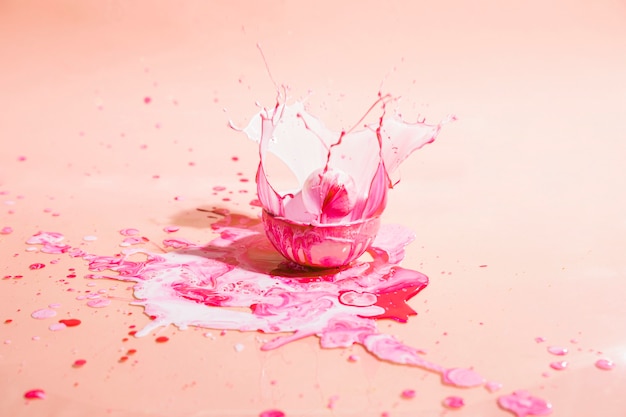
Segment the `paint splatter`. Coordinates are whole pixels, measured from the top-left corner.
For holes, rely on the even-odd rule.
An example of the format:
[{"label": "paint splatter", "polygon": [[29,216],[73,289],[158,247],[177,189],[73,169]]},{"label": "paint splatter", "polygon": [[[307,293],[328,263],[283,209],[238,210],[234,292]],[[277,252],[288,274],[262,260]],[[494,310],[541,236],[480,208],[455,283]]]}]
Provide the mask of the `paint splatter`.
[{"label": "paint splatter", "polygon": [[170,340],[169,339],[169,338],[165,336],[160,336],[155,339],[155,342],[160,343],[164,343]]},{"label": "paint splatter", "polygon": [[608,359],[600,359],[595,362],[595,366],[599,369],[604,370],[611,370],[615,367],[615,363],[612,361]]},{"label": "paint splatter", "polygon": [[563,356],[567,354],[568,353],[568,349],[564,347],[556,346],[549,346],[547,349],[548,352],[554,355],[561,356]]},{"label": "paint splatter", "polygon": [[401,397],[404,399],[412,399],[416,397],[416,391],[412,389],[406,389],[401,392]]},{"label": "paint splatter", "polygon": [[556,361],[550,363],[550,367],[555,370],[560,370],[558,371],[565,370],[568,366],[568,362],[566,361]]},{"label": "paint splatter", "polygon": [[52,309],[47,308],[45,309],[40,309],[35,311],[31,313],[31,317],[37,319],[46,319],[51,318],[57,315],[56,311]]},{"label": "paint splatter", "polygon": [[446,408],[453,409],[457,409],[461,408],[465,405],[464,400],[462,397],[454,396],[447,396],[442,402],[442,403]]},{"label": "paint splatter", "polygon": [[81,321],[78,319],[62,319],[58,321],[60,322],[59,323],[63,324],[68,327],[75,327],[81,324]]},{"label": "paint splatter", "polygon": [[270,409],[272,410],[267,410],[260,413],[259,416],[260,417],[284,417],[287,415],[282,411],[274,409]]},{"label": "paint splatter", "polygon": [[40,389],[35,389],[27,391],[24,395],[24,398],[31,400],[34,399],[44,399],[46,398],[46,394],[44,390]]},{"label": "paint splatter", "polygon": [[[323,270],[306,268],[284,260],[268,242],[259,220],[221,210],[222,219],[212,225],[219,237],[203,245],[180,239],[175,240],[183,243],[167,253],[150,253],[143,249],[128,249],[122,257],[84,254],[94,278],[110,278],[134,283],[134,295],[146,314],[155,318],[146,327],[135,334],[140,338],[159,328],[173,324],[182,329],[193,326],[222,330],[260,331],[267,335],[282,334],[263,343],[261,350],[270,350],[305,337],[318,336],[323,348],[349,347],[356,343],[381,360],[423,368],[440,374],[446,383],[466,387],[483,383],[484,379],[472,370],[459,368],[450,369],[426,360],[421,350],[405,345],[391,335],[378,332],[376,322],[385,317],[401,321],[416,313],[406,302],[428,285],[428,278],[419,272],[399,267],[404,255],[404,247],[414,239],[413,233],[401,226],[386,225],[381,228],[372,246],[368,250],[372,260],[355,262],[345,267]],[[142,254],[146,259],[142,261],[133,260],[133,254]],[[48,241],[40,234],[38,244],[47,245]],[[59,234],[51,234],[55,241],[62,238]],[[107,269],[118,274],[104,275]],[[164,335],[156,341],[168,341]],[[230,307],[245,307],[247,311]]]},{"label": "paint splatter", "polygon": [[542,416],[551,414],[552,410],[552,405],[546,401],[540,398],[532,396],[526,391],[520,390],[508,395],[502,396],[498,398],[498,405],[502,408],[511,412],[518,417],[535,416]]},{"label": "paint splatter", "polygon": [[75,360],[72,366],[75,368],[80,368],[85,365],[87,361],[84,359],[79,359]]}]

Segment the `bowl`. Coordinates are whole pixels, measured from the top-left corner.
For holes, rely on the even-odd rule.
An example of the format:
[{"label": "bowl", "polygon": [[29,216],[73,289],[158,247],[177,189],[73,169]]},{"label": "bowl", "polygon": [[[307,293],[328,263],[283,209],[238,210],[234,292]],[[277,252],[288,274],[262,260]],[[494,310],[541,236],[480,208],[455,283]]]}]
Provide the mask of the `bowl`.
[{"label": "bowl", "polygon": [[344,266],[358,258],[367,250],[375,238],[380,226],[380,220],[378,216],[355,222],[336,224],[323,224],[317,225],[294,222],[282,217],[277,217],[263,209],[262,218],[266,235],[274,247],[287,259],[300,265],[317,268],[332,268]]}]

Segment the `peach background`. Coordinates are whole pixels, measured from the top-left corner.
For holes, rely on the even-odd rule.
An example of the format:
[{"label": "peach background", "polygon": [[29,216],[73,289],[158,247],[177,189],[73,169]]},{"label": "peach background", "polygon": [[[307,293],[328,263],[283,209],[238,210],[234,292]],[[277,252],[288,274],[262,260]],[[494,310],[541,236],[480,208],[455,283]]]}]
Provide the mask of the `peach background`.
[{"label": "peach background", "polygon": [[[0,320],[14,320],[0,325],[0,414],[15,416],[256,416],[265,409],[280,408],[290,416],[373,416],[508,415],[494,404],[497,395],[523,388],[554,403],[554,416],[621,415],[626,411],[626,166],[626,3],[622,1],[424,1],[358,2],[238,1],[234,2],[6,1],[0,2],[0,198],[0,227],[11,226],[15,232],[0,236],[0,276],[25,275],[0,281]],[[379,362],[357,349],[321,350],[312,338],[269,352],[259,352],[258,334],[230,332],[213,340],[199,331],[161,330],[171,341],[156,345],[154,336],[122,342],[131,325],[141,326],[149,320],[134,306],[126,284],[98,280],[95,288],[79,277],[68,285],[58,282],[72,266],[80,276],[87,272],[83,261],[62,256],[59,263],[34,272],[27,268],[32,262],[48,262],[56,257],[26,252],[24,241],[37,230],[62,231],[69,243],[99,254],[116,254],[122,228],[135,227],[156,243],[165,237],[164,225],[180,225],[178,236],[202,242],[210,239],[209,219],[195,208],[218,206],[255,216],[257,211],[250,206],[257,155],[255,145],[227,127],[229,118],[242,125],[255,110],[255,100],[271,106],[275,93],[255,44],[260,41],[275,79],[292,87],[292,96],[299,97],[312,89],[311,110],[334,127],[351,125],[372,102],[385,75],[384,90],[403,97],[401,107],[406,115],[420,113],[433,123],[454,112],[460,120],[445,127],[437,142],[416,153],[402,167],[402,183],[392,192],[383,222],[404,224],[418,233],[403,265],[429,274],[432,284],[410,303],[420,313],[406,324],[380,322],[380,329],[427,351],[429,359],[450,366],[472,366],[489,379],[505,384],[501,392],[493,395],[483,389],[461,390],[441,385],[436,374]],[[54,332],[46,329],[51,322],[30,319],[31,311],[60,302],[59,316],[83,319],[80,327]],[[86,308],[67,287],[80,291],[106,289],[114,302],[103,310]],[[569,369],[558,372],[550,369],[549,344],[569,347]],[[440,401],[447,395],[462,395],[468,404],[460,411],[444,411]],[[47,390],[46,400],[26,402],[23,392],[37,387]],[[616,362],[614,371],[602,372],[592,364],[602,356]],[[125,364],[116,362],[130,347],[138,350]],[[400,399],[403,389],[416,389],[416,399]],[[212,187],[220,185],[236,192],[213,195]],[[72,369],[74,359],[87,359],[84,368]],[[81,242],[84,235],[98,235],[96,242]],[[360,362],[348,363],[349,354],[360,354]],[[327,408],[329,398],[337,395],[334,409]]]}]

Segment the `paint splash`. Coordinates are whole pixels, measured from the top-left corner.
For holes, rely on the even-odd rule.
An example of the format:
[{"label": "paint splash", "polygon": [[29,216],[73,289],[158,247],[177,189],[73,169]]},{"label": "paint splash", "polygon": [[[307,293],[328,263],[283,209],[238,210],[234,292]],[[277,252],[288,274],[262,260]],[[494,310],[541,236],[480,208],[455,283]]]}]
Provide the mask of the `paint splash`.
[{"label": "paint splash", "polygon": [[[471,369],[448,368],[423,359],[424,351],[404,344],[393,336],[377,331],[377,320],[385,318],[403,322],[416,313],[406,302],[427,286],[428,278],[422,273],[401,267],[405,246],[414,239],[413,233],[402,226],[383,225],[368,252],[372,260],[355,262],[345,267],[323,270],[307,268],[284,260],[267,240],[260,220],[222,210],[216,210],[223,217],[211,226],[219,235],[205,246],[178,238],[175,245],[167,244],[169,252],[155,254],[138,248],[126,248],[121,256],[81,255],[89,262],[90,278],[110,278],[134,283],[135,304],[143,306],[145,314],[154,319],[135,335],[146,336],[155,330],[172,324],[182,329],[193,326],[222,330],[259,331],[271,337],[262,344],[261,350],[270,350],[306,337],[317,336],[323,348],[346,348],[356,343],[381,360],[418,367],[441,375],[445,383],[465,387],[481,385],[485,380]],[[61,234],[40,232],[37,236],[36,243],[55,249],[62,239]],[[142,260],[135,260],[135,255],[141,255]],[[118,274],[105,274],[107,270]],[[68,254],[75,252],[67,247]]]}]

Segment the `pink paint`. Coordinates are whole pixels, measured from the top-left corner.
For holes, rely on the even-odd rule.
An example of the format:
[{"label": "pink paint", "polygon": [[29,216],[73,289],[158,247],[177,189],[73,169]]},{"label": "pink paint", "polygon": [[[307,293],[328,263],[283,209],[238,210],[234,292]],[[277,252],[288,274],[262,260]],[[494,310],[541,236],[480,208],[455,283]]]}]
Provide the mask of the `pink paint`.
[{"label": "pink paint", "polygon": [[46,394],[44,390],[40,389],[35,389],[27,391],[24,395],[24,398],[31,400],[34,399],[44,399],[46,398]]},{"label": "pink paint", "polygon": [[490,392],[492,393],[498,391],[502,388],[503,384],[495,381],[490,381],[485,384],[485,389]]},{"label": "pink paint", "polygon": [[[458,368],[448,369],[425,359],[421,350],[405,345],[392,336],[378,331],[377,322],[385,317],[403,322],[416,312],[407,305],[408,301],[427,286],[429,280],[424,274],[398,266],[404,257],[404,247],[414,239],[413,233],[401,226],[383,225],[368,251],[372,261],[356,261],[345,267],[325,270],[313,269],[286,262],[269,243],[259,219],[217,210],[223,217],[211,226],[219,236],[208,243],[196,244],[186,241],[182,248],[165,253],[151,253],[143,249],[129,249],[121,256],[104,256],[84,254],[94,278],[108,278],[135,283],[134,296],[143,307],[146,314],[154,318],[145,328],[135,334],[140,337],[150,334],[159,328],[173,324],[182,329],[193,326],[219,330],[260,331],[267,335],[279,334],[262,345],[261,350],[270,350],[305,337],[318,336],[322,348],[350,347],[359,344],[380,360],[422,368],[440,374],[448,384],[464,387],[480,385],[485,380],[472,370]],[[134,253],[145,254],[145,261],[133,260]],[[167,341],[163,335],[157,341]],[[115,274],[105,274],[106,269]]]},{"label": "pink paint", "polygon": [[405,399],[411,399],[415,398],[416,394],[416,391],[412,389],[406,389],[408,390],[403,390],[401,393],[401,397]]},{"label": "pink paint", "polygon": [[544,400],[530,395],[527,391],[520,390],[508,395],[502,396],[498,398],[498,405],[505,410],[510,411],[518,417],[535,416],[542,416],[551,414],[552,410],[552,405]]},{"label": "pink paint", "polygon": [[37,319],[46,319],[54,317],[58,314],[57,313],[54,309],[44,308],[46,309],[40,309],[35,311],[31,313],[31,317]]},{"label": "pink paint", "polygon": [[568,362],[566,361],[556,361],[550,363],[550,367],[555,370],[560,370],[558,371],[565,370],[568,366]]},{"label": "pink paint", "polygon": [[563,356],[567,354],[568,353],[568,349],[564,347],[556,346],[549,346],[547,349],[548,352],[554,355],[561,356]]},{"label": "pink paint", "polygon": [[34,263],[28,266],[30,270],[35,270],[44,268],[46,265],[42,263]]},{"label": "pink paint", "polygon": [[542,343],[546,341],[546,339],[542,337],[536,337],[535,340],[536,343]]},{"label": "pink paint", "polygon": [[461,408],[465,405],[464,400],[462,397],[456,396],[447,396],[442,402],[443,405],[447,408],[453,409],[457,409]]},{"label": "pink paint", "polygon": [[611,370],[615,367],[615,363],[612,361],[608,359],[600,359],[595,362],[595,366],[599,369],[604,370]]},{"label": "pink paint", "polygon": [[83,359],[79,359],[75,360],[72,366],[75,368],[80,368],[85,365],[87,361]]},{"label": "pink paint", "polygon": [[443,375],[443,382],[447,384],[454,385],[460,387],[472,387],[479,386],[485,383],[485,381],[483,377],[471,369],[461,368],[453,368],[445,371]]},{"label": "pink paint", "polygon": [[[263,208],[263,221],[268,239],[284,257],[300,265],[326,268],[346,265],[360,257],[373,241],[379,226],[379,217],[386,206],[388,189],[398,183],[392,176],[399,165],[414,151],[435,140],[442,125],[406,124],[396,113],[389,116],[387,106],[396,99],[379,93],[379,98],[353,128],[336,133],[328,129],[318,120],[306,112],[301,102],[287,105],[286,93],[279,91],[278,100],[274,107],[264,109],[252,118],[247,127],[241,130],[251,139],[259,143],[260,162],[257,173],[257,193]],[[273,153],[291,170],[298,183],[297,188],[280,190],[270,182],[272,168],[268,158],[268,153]],[[363,130],[361,124],[368,114],[380,106],[380,116],[377,123],[365,126]]]},{"label": "pink paint", "polygon": [[139,234],[139,230],[134,228],[124,228],[126,229],[122,229],[118,232],[123,236],[135,236]]},{"label": "pink paint", "polygon": [[163,232],[164,231],[167,233],[173,233],[178,231],[181,229],[177,226],[167,226],[163,228]]},{"label": "pink paint", "polygon": [[285,413],[279,410],[273,409],[272,410],[268,410],[264,411],[259,414],[259,417],[285,417],[286,415]]},{"label": "pink paint", "polygon": [[8,226],[7,226],[0,228],[0,234],[7,235],[7,234],[11,234],[13,232],[13,228]]},{"label": "pink paint", "polygon": [[88,307],[95,308],[103,308],[111,304],[111,300],[107,298],[99,298],[88,301],[87,303],[86,303]]}]

